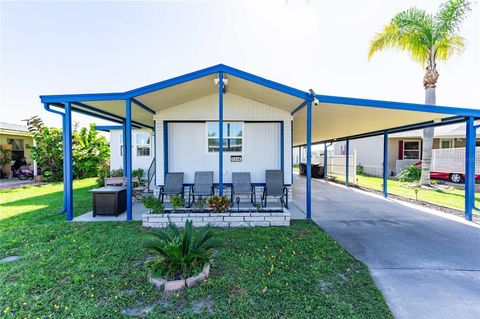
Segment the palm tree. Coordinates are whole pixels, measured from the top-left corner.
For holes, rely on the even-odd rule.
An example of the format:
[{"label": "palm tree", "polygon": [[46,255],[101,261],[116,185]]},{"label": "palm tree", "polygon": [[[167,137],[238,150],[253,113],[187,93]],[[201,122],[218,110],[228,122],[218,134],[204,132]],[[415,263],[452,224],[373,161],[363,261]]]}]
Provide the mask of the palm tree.
[{"label": "palm tree", "polygon": [[[447,61],[451,56],[463,52],[465,45],[465,39],[457,34],[463,21],[470,10],[470,2],[463,0],[450,0],[440,5],[437,13],[433,15],[423,10],[414,7],[395,15],[393,19],[383,27],[383,30],[377,33],[371,42],[368,55],[369,59],[376,53],[388,48],[395,48],[406,52],[426,70],[423,81],[425,92],[425,104],[436,105],[435,87],[439,76],[436,61]],[[424,128],[423,135],[422,170],[420,185],[430,185],[430,169],[434,128]]]}]

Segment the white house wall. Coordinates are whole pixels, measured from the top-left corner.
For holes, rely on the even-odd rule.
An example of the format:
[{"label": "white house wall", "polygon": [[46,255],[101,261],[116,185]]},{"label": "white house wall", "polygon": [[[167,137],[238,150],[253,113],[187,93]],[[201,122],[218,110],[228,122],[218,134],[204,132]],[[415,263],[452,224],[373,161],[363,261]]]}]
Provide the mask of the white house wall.
[{"label": "white house wall", "polygon": [[[264,170],[268,168],[275,168],[280,169],[280,123],[245,123],[244,146],[241,163],[230,163],[230,156],[235,153],[224,153],[224,182],[229,183],[232,171],[247,171],[252,172],[252,182],[264,182]],[[188,129],[179,133],[175,128],[180,128],[181,123],[170,122],[169,127],[169,171],[185,171],[186,175],[185,183],[191,182],[193,178],[190,171],[201,170],[212,170],[217,172],[214,180],[218,180],[218,154],[207,154],[205,123],[188,123]],[[227,92],[224,96],[224,121],[254,121],[258,122],[267,121],[280,121],[284,123],[284,155],[285,183],[291,184],[291,122],[293,118],[289,112],[264,104]],[[164,148],[163,127],[164,121],[218,121],[218,94],[213,94],[160,111],[155,114],[157,147],[156,166],[156,179],[157,185],[163,184],[164,176]],[[175,154],[186,154],[183,156],[171,157],[172,150]],[[187,164],[191,167],[188,171],[184,169]],[[176,133],[178,140],[172,136]],[[171,132],[172,128],[176,132]]]},{"label": "white house wall", "polygon": [[[134,170],[140,168],[144,169],[145,175],[153,159],[154,151],[154,145],[153,134],[152,130],[148,129],[132,129],[132,167]],[[123,156],[121,156],[120,146],[123,144],[122,135],[122,130],[111,130],[110,133],[110,169],[118,169],[123,168]],[[151,135],[150,152],[150,156],[137,156],[136,146],[137,146],[136,134],[140,134],[139,133]]]}]

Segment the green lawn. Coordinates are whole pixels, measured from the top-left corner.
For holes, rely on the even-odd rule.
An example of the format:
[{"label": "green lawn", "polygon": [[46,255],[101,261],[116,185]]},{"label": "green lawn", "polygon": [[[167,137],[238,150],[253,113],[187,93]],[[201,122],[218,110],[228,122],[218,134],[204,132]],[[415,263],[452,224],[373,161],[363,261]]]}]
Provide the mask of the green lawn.
[{"label": "green lawn", "polygon": [[[449,187],[445,189],[433,190],[413,187],[415,183],[407,183],[392,179],[389,179],[387,185],[388,193],[401,196],[416,199],[415,189],[418,189],[418,200],[425,201],[440,205],[454,208],[462,210],[464,209],[464,203],[465,199],[464,194],[464,190],[453,187]],[[358,184],[360,187],[374,189],[374,190],[383,191],[382,184],[383,186],[383,179],[379,177],[357,174]],[[338,181],[345,181],[345,177],[340,175],[336,176]],[[480,207],[480,199],[476,197],[476,205]]]},{"label": "green lawn", "polygon": [[[52,184],[0,191],[0,258],[11,255],[19,255],[22,259],[6,264],[0,264],[0,318],[113,318],[126,317],[121,310],[152,309],[146,318],[351,318],[392,318],[391,314],[380,292],[375,286],[366,266],[352,257],[320,229],[310,222],[298,221],[288,228],[224,229],[214,230],[227,244],[220,250],[211,271],[211,278],[198,288],[175,294],[165,295],[147,284],[147,273],[143,265],[147,253],[141,245],[146,232],[138,222],[66,223],[63,216],[56,213],[62,206],[62,184]],[[94,178],[75,182],[75,214],[91,210],[91,195],[86,191],[95,185]]]}]

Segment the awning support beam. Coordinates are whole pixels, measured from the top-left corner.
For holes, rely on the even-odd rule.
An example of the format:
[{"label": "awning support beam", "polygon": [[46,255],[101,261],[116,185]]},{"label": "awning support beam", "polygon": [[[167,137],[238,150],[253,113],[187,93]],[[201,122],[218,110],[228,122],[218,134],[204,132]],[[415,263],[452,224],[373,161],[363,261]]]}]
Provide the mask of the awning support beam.
[{"label": "awning support beam", "polygon": [[324,181],[327,181],[328,161],[327,155],[328,157],[327,150],[327,143],[324,143]]},{"label": "awning support beam", "polygon": [[384,131],[383,146],[383,192],[385,199],[388,195],[388,190],[387,186],[388,178],[388,131]]},{"label": "awning support beam", "polygon": [[312,141],[312,101],[308,99],[307,104],[307,135],[306,166],[306,217],[309,221],[311,218],[312,211],[311,202],[311,191],[312,187],[311,172],[311,161],[312,155],[311,151]]},{"label": "awning support beam", "polygon": [[474,125],[474,117],[469,117],[466,121],[466,141],[465,164],[465,219],[471,221],[472,221],[472,212],[474,208],[475,196],[475,169],[476,135],[476,131]]},{"label": "awning support beam", "polygon": [[63,127],[65,138],[64,146],[65,152],[65,156],[64,160],[66,173],[65,174],[64,185],[66,193],[66,217],[67,221],[73,221],[73,165],[72,142],[72,113],[71,106],[70,102],[64,102],[65,109],[65,113]]},{"label": "awning support beam", "polygon": [[125,131],[126,136],[125,140],[124,149],[124,155],[126,158],[126,169],[127,189],[126,193],[127,197],[127,221],[131,221],[133,213],[132,200],[133,193],[132,186],[132,132],[131,109],[131,100],[127,99],[125,102],[125,109],[126,117],[125,122],[126,126]]},{"label": "awning support beam", "polygon": [[218,121],[219,129],[219,184],[219,195],[222,196],[223,194],[223,85],[224,87],[223,80],[223,72],[219,72],[218,90],[219,106],[219,123]]},{"label": "awning support beam", "polygon": [[350,149],[349,151],[350,146],[349,139],[347,138],[345,143],[346,156],[345,163],[346,167],[345,174],[346,175],[345,182],[345,186],[348,187],[349,187],[349,157]]}]

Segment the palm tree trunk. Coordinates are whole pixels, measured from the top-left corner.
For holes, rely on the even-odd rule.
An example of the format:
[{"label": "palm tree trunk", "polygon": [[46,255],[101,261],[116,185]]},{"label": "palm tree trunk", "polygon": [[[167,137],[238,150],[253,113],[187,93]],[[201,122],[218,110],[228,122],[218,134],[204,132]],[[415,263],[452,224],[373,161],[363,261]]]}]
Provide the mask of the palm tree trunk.
[{"label": "palm tree trunk", "polygon": [[[423,130],[423,137],[422,160],[422,167],[420,184],[423,186],[429,186],[430,184],[431,158],[432,160],[432,149],[434,134],[434,127],[430,127]],[[425,86],[425,104],[432,105],[436,104],[436,90],[435,86]]]}]

